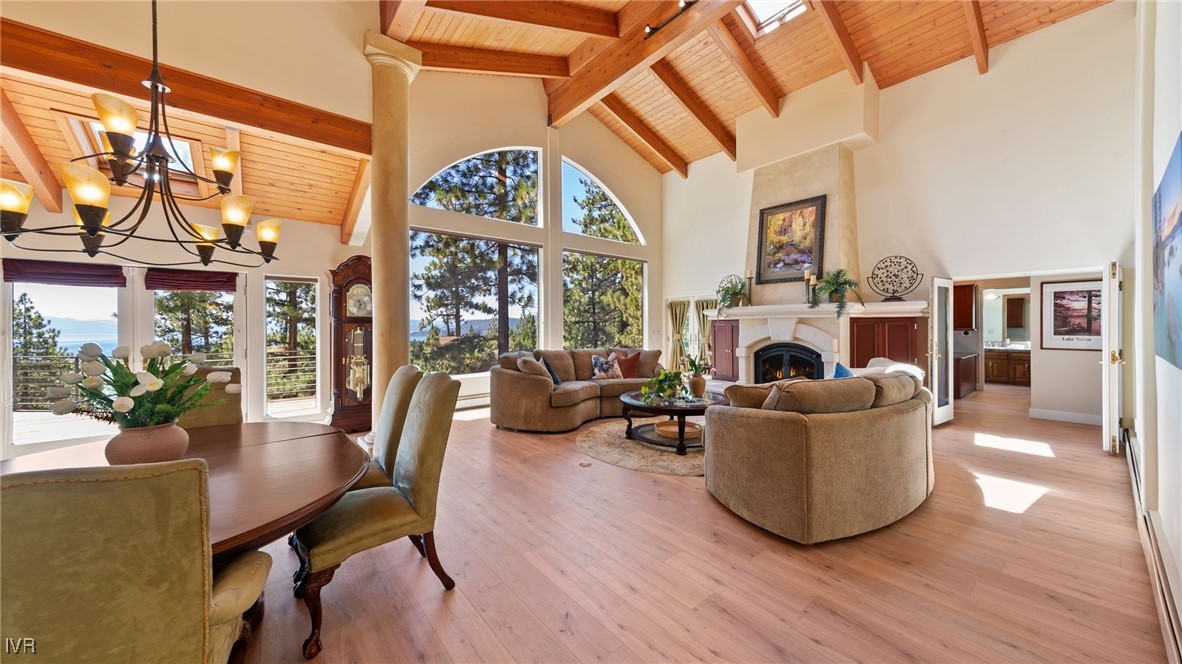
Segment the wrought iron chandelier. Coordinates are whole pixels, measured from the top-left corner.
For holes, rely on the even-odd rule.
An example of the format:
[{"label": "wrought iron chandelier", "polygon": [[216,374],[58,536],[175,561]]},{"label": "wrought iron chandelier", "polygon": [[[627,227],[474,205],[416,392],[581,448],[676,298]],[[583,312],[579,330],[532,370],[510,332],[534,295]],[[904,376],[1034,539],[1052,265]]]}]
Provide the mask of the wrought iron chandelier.
[{"label": "wrought iron chandelier", "polygon": [[[164,95],[170,91],[159,72],[157,41],[157,1],[152,0],[152,70],[144,84],[150,91],[150,117],[145,136],[141,131],[142,150],[136,148],[139,117],[135,108],[122,99],[102,92],[90,95],[103,130],[97,133],[103,151],[60,163],[61,173],[73,203],[74,224],[35,228],[24,228],[34,191],[31,185],[0,179],[0,234],[16,247],[34,251],[84,253],[93,258],[100,253],[149,266],[223,263],[243,267],[256,267],[274,260],[282,220],[270,219],[254,224],[259,250],[254,250],[240,244],[255,204],[251,196],[231,195],[231,184],[236,173],[240,155],[238,151],[209,148],[214,179],[203,177],[181,159],[168,126]],[[164,263],[123,256],[111,250],[133,239],[177,245],[198,260]],[[181,203],[197,203],[224,196],[220,203],[221,228],[189,222],[182,211]],[[51,249],[23,247],[16,241],[25,235],[71,236],[81,239],[82,249]],[[112,184],[141,189],[132,210],[114,221],[108,207]],[[139,232],[157,198],[161,206],[170,237],[152,237]],[[217,192],[204,197],[187,197],[172,190],[174,177],[215,186]],[[216,250],[262,258],[258,266],[214,259]],[[82,162],[103,159],[109,169],[109,175]]]}]

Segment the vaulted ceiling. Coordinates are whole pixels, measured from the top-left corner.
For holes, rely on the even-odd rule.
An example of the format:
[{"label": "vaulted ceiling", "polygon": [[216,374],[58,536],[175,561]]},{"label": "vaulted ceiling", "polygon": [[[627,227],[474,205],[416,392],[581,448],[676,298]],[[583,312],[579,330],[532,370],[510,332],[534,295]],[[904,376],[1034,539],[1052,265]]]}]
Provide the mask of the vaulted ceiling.
[{"label": "vaulted ceiling", "polygon": [[[673,170],[685,175],[689,163],[721,151],[734,158],[736,118],[760,107],[773,116],[779,114],[778,100],[829,76],[846,70],[855,84],[863,83],[865,65],[880,88],[887,88],[963,58],[975,58],[979,73],[987,74],[990,48],[1107,3],[1111,0],[807,0],[800,13],[770,30],[762,30],[742,0],[699,0],[681,11],[675,0],[587,0],[560,2],[493,0],[385,0],[380,3],[383,32],[422,51],[425,69],[535,77],[543,79],[549,99],[551,125],[560,126],[579,113],[590,112],[662,173]],[[645,24],[655,26],[669,22],[645,39]]]}]

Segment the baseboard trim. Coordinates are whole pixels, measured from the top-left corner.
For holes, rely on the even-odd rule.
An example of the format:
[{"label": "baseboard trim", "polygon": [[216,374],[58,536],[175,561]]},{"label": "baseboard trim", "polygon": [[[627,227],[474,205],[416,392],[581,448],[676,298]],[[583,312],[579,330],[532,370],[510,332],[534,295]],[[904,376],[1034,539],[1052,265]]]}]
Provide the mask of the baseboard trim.
[{"label": "baseboard trim", "polygon": [[[1155,512],[1144,510],[1137,487],[1134,487],[1133,496],[1137,524],[1156,605],[1166,653],[1166,659],[1169,664],[1182,664],[1182,618],[1170,578],[1171,562],[1164,559],[1169,552],[1161,548],[1158,536],[1157,516]],[[1129,454],[1128,460],[1132,481],[1137,483],[1137,475],[1133,458]],[[1176,589],[1182,594],[1182,585]]]},{"label": "baseboard trim", "polygon": [[1099,426],[1103,423],[1102,416],[1094,414],[1031,408],[1028,413],[1031,418],[1042,419]]}]

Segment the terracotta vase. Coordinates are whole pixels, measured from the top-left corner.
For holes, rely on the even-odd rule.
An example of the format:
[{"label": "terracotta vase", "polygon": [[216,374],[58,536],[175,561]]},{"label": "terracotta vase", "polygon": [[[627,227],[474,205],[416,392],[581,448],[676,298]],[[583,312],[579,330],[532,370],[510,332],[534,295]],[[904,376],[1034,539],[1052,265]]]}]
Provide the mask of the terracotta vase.
[{"label": "terracotta vase", "polygon": [[178,460],[185,454],[189,441],[188,433],[174,422],[151,427],[120,429],[119,433],[112,437],[105,448],[105,455],[110,465],[124,465]]},{"label": "terracotta vase", "polygon": [[691,392],[695,398],[702,398],[706,390],[707,382],[705,378],[700,374],[694,374],[690,379],[689,384]]}]

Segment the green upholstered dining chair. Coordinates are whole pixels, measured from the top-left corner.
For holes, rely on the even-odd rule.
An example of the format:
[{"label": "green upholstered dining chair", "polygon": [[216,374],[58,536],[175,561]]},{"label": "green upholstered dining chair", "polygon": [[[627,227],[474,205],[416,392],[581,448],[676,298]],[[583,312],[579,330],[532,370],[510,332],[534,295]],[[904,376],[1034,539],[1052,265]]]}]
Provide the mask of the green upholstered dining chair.
[{"label": "green upholstered dining chair", "polygon": [[320,636],[322,613],[320,598],[321,589],[330,582],[336,569],[350,556],[407,536],[447,590],[456,585],[441,566],[435,547],[433,532],[442,466],[460,386],[459,382],[442,373],[430,373],[421,379],[412,397],[394,465],[392,485],[350,491],[331,507],[295,533],[296,549],[301,561],[294,593],[306,603],[311,619],[311,633],[303,645],[305,658],[314,658],[321,650]]},{"label": "green upholstered dining chair", "polygon": [[[200,404],[216,404],[197,407],[182,415],[177,423],[185,429],[232,424],[240,424],[244,421],[242,409],[241,393],[226,393],[226,383],[210,384],[210,389]],[[215,371],[227,371],[231,373],[230,384],[241,384],[241,369],[234,367],[199,366],[196,376],[204,377]]]},{"label": "green upholstered dining chair", "polygon": [[394,464],[411,401],[416,387],[424,375],[415,365],[406,365],[401,367],[393,374],[385,393],[378,421],[374,429],[373,458],[367,471],[349,490],[354,490],[392,485],[394,474]]},{"label": "green upholstered dining chair", "polygon": [[[0,476],[0,577],[1,630],[4,634],[35,639],[36,659],[52,662],[223,662],[244,657],[246,642],[262,617],[260,598],[272,561],[262,552],[245,553],[212,573],[207,510],[207,466],[202,459],[162,463],[16,473]],[[242,616],[251,609],[249,624]]]}]

